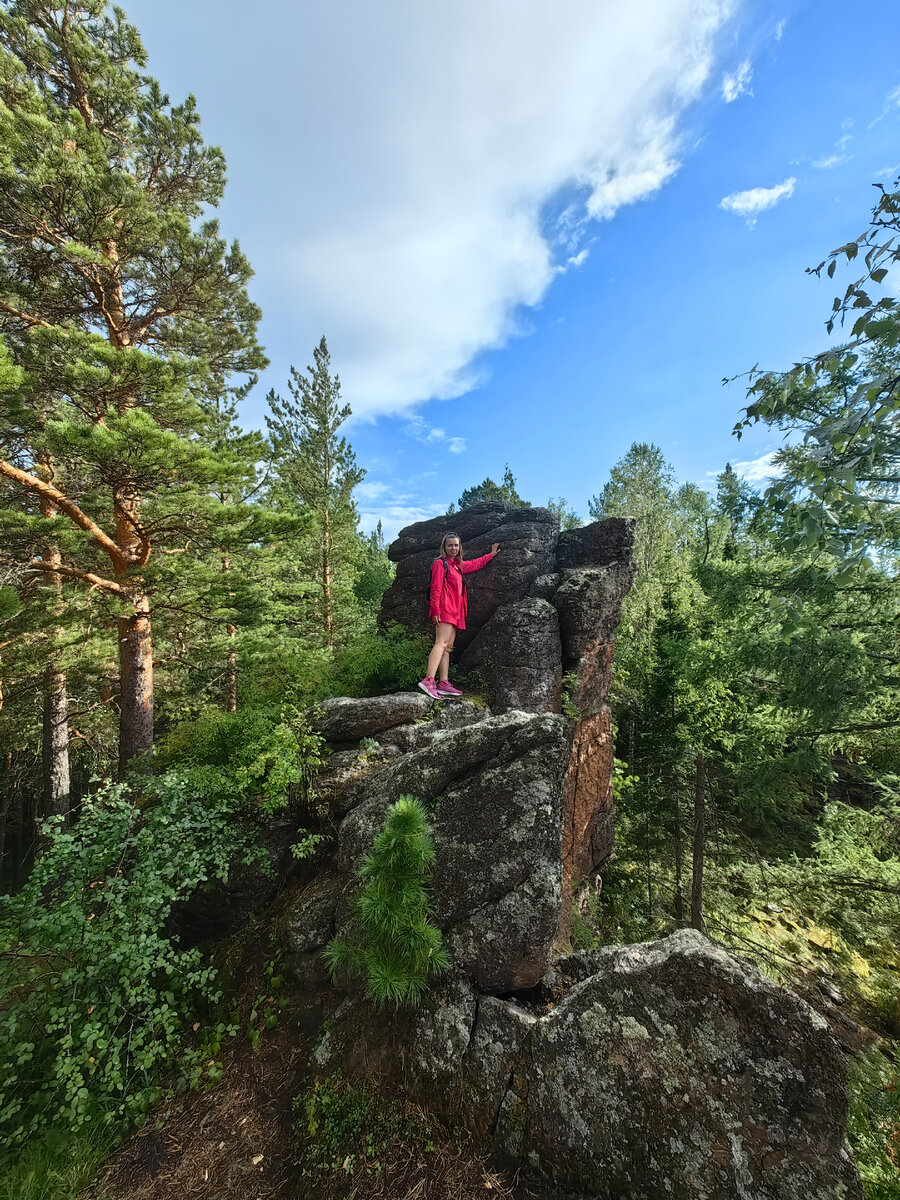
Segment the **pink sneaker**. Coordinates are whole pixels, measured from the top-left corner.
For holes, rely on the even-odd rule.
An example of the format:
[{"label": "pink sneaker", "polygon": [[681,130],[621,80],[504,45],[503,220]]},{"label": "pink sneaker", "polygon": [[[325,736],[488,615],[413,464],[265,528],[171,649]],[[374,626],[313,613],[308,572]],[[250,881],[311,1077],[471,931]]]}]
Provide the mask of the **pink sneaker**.
[{"label": "pink sneaker", "polygon": [[426,677],[417,684],[418,688],[433,699],[438,700],[442,698],[434,677]]},{"label": "pink sneaker", "polygon": [[442,698],[448,698],[452,699],[461,698],[463,694],[460,690],[456,689],[448,680],[437,683],[437,690]]}]

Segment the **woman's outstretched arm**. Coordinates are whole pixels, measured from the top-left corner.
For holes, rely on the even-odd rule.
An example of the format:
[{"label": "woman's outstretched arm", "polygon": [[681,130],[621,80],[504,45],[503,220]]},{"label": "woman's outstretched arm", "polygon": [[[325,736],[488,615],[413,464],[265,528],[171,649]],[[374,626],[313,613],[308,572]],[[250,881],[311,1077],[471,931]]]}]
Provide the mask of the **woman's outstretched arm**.
[{"label": "woman's outstretched arm", "polygon": [[494,543],[490,552],[476,559],[461,562],[461,570],[463,574],[467,574],[475,572],[481,569],[485,566],[496,556],[499,551],[499,543]]}]

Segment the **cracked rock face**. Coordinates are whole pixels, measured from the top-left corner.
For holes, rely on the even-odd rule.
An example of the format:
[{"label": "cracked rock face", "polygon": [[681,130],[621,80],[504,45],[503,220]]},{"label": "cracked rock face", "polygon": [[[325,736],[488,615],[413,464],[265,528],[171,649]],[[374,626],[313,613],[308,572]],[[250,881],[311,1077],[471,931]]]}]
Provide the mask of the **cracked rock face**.
[{"label": "cracked rock face", "polygon": [[693,931],[683,931],[663,941],[581,956],[587,974],[550,1014],[535,1024],[502,1102],[496,1144],[512,1161],[532,1163],[542,1179],[607,1200],[671,1197],[675,1200],[857,1200],[862,1195],[855,1167],[844,1148],[847,1068],[822,1019],[790,992],[776,987]]},{"label": "cracked rock face", "polygon": [[428,630],[431,626],[428,616],[427,593],[431,564],[439,555],[442,536],[451,530],[458,533],[463,544],[465,557],[470,560],[487,553],[495,541],[501,545],[500,556],[481,571],[467,576],[468,598],[467,629],[458,633],[457,648],[462,651],[499,607],[523,598],[536,578],[554,569],[555,550],[559,534],[559,519],[545,508],[521,508],[499,503],[473,506],[453,515],[416,523],[404,529],[389,548],[389,558],[398,564],[395,579],[383,598],[379,621],[383,624],[397,622],[411,630]]},{"label": "cracked rock face", "polygon": [[476,669],[491,683],[491,704],[494,711],[501,712],[513,709],[531,712],[559,712],[561,703],[562,653],[558,615],[553,605],[544,599],[528,598],[500,607],[478,633],[462,657],[462,665],[465,670]]},{"label": "cracked rock face", "polygon": [[857,1168],[844,1147],[847,1067],[823,1020],[791,992],[775,986],[694,931],[682,931],[662,941],[580,954],[555,965],[574,984],[554,1009],[531,1011],[500,997],[478,995],[464,979],[451,980],[431,991],[420,1009],[393,1018],[367,1015],[363,1002],[354,999],[337,1014],[319,1066],[353,1071],[362,1062],[449,1121],[462,1120],[481,1146],[492,1150],[544,1198],[575,1200],[862,1200]]},{"label": "cracked rock face", "polygon": [[436,862],[431,882],[437,922],[445,935],[456,969],[484,991],[499,992],[533,986],[546,971],[559,923],[562,874],[560,855],[563,779],[569,759],[569,724],[561,716],[515,712],[488,718],[466,728],[437,733],[428,744],[378,769],[345,792],[344,801],[350,809],[339,830],[338,869],[349,880],[381,827],[388,807],[405,793],[417,796],[429,812],[436,851]]}]

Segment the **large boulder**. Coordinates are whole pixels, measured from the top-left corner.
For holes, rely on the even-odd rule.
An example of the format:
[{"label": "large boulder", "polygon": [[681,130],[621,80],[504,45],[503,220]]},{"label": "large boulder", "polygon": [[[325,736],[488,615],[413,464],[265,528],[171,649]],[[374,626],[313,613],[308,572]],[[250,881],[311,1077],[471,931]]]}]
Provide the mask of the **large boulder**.
[{"label": "large boulder", "polygon": [[824,1020],[792,993],[778,987],[694,931],[682,931],[662,941],[575,955],[556,964],[556,974],[570,986],[556,1007],[542,999],[531,1011],[505,998],[477,995],[464,979],[451,979],[431,991],[418,1011],[376,1015],[358,998],[342,1006],[316,1056],[320,1070],[378,1071],[389,1088],[399,1087],[447,1120],[464,1122],[478,1144],[521,1173],[532,1195],[579,1200],[862,1200],[858,1172],[843,1143],[848,1100],[846,1063]]},{"label": "large boulder", "polygon": [[351,810],[340,826],[337,867],[348,878],[352,878],[384,821],[387,808],[403,794],[414,794],[428,808],[437,854],[432,880],[437,923],[444,932],[456,969],[485,992],[502,992],[535,985],[547,968],[560,921],[562,809],[562,783],[569,757],[570,725],[562,716],[510,712],[458,730],[437,733],[429,744],[377,769],[345,793],[344,804]]},{"label": "large boulder", "polygon": [[[581,958],[585,976],[533,1030],[502,1100],[496,1141],[509,1161],[527,1164],[541,1180],[599,1200],[655,1200],[663,1196],[680,1200],[858,1200],[862,1194],[856,1169],[844,1146],[847,1077],[844,1060],[823,1019],[789,991],[777,987],[693,931],[683,931],[660,942],[612,949]],[[509,1064],[501,1054],[498,1068],[509,1073]]]},{"label": "large boulder", "polygon": [[465,557],[470,560],[487,553],[495,541],[501,548],[499,557],[481,571],[467,576],[468,600],[467,629],[457,636],[457,649],[462,651],[499,607],[523,598],[536,577],[554,569],[556,543],[559,535],[559,519],[547,509],[517,507],[500,503],[473,506],[453,515],[414,524],[403,530],[389,548],[389,558],[398,564],[395,579],[383,597],[379,620],[381,624],[399,623],[411,630],[429,630],[427,594],[431,564],[439,554],[441,539],[449,530],[458,533],[463,544]]},{"label": "large boulder", "polygon": [[555,1006],[543,999],[530,1010],[511,1000],[476,994],[465,980],[452,978],[430,992],[420,1009],[392,1015],[374,1013],[358,998],[339,1009],[315,1057],[321,1071],[377,1071],[390,1091],[398,1087],[448,1121],[463,1121],[480,1147],[493,1151],[502,1164],[519,1171],[530,1194],[565,1200],[861,1200],[860,1178],[843,1142],[848,1099],[846,1063],[823,1019],[792,993],[778,987],[694,931],[682,931],[662,941],[580,954],[556,963],[556,973],[570,988]]},{"label": "large boulder", "polygon": [[616,517],[594,522],[576,529],[562,532],[557,543],[556,556],[557,570],[590,566],[603,566],[630,559],[633,548],[635,522],[633,518]]}]

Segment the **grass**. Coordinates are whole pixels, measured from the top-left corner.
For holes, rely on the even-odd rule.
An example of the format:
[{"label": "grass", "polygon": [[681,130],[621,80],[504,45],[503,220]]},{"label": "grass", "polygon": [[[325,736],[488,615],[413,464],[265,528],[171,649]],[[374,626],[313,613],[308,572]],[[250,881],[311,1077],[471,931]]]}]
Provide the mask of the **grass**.
[{"label": "grass", "polygon": [[0,1200],[75,1200],[114,1150],[117,1139],[115,1131],[96,1121],[85,1126],[75,1134],[61,1130],[50,1130],[39,1138],[32,1138],[18,1153],[9,1156],[0,1169]]}]

